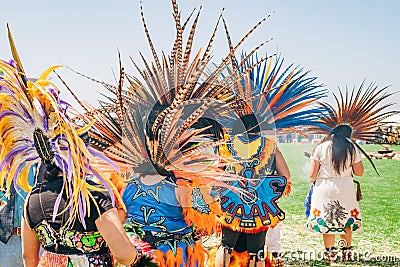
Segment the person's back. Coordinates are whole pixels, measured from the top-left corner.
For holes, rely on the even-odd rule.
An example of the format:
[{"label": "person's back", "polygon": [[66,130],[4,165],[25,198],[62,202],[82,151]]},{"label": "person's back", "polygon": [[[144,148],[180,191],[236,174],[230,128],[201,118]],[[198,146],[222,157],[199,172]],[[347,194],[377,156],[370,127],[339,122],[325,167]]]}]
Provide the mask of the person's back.
[{"label": "person's back", "polygon": [[[185,221],[183,214],[183,210],[177,198],[175,191],[177,186],[173,178],[169,177],[155,183],[149,184],[144,184],[139,176],[135,176],[126,186],[123,195],[123,200],[127,208],[128,222],[135,221],[143,224],[142,230],[149,232],[165,232],[182,233],[191,232],[192,228]],[[145,216],[149,214],[149,218]],[[140,204],[140,210],[138,207]]]},{"label": "person's back", "polygon": [[[115,259],[122,264],[132,264],[137,256],[136,249],[130,241],[118,219],[118,213],[107,190],[100,185],[87,181],[92,198],[84,219],[71,217],[67,203],[71,203],[65,192],[64,181],[62,175],[36,185],[31,192],[26,201],[23,215],[24,221],[22,226],[24,266],[60,267],[64,266],[75,267],[86,267],[90,266],[109,267],[113,266],[113,260]],[[42,256],[38,256],[40,245],[43,249]],[[55,212],[54,207],[60,207]]]},{"label": "person's back", "polygon": [[176,178],[163,176],[158,174],[150,175],[136,175],[128,182],[121,195],[127,209],[127,225],[139,225],[143,235],[132,233],[134,240],[141,239],[140,245],[146,244],[151,252],[150,255],[154,258],[153,261],[158,263],[162,266],[184,266],[190,263],[190,266],[202,266],[206,256],[206,252],[202,246],[196,244],[194,237],[194,229],[193,225],[188,223],[185,217],[185,212],[181,202],[182,197],[188,196],[181,196],[182,189],[177,184]]},{"label": "person's back", "polygon": [[[320,169],[318,174],[318,178],[323,178],[327,179],[332,178],[337,178],[352,177],[353,172],[352,167],[353,162],[350,159],[350,154],[348,160],[344,164],[342,168],[339,173],[335,171],[332,162],[332,141],[330,140],[322,143],[317,146],[314,151],[312,158],[317,160],[321,163]],[[357,163],[361,158],[360,154],[357,149],[355,153],[356,158],[354,159]]]},{"label": "person's back", "polygon": [[[60,178],[37,185],[32,191],[28,199],[24,216],[30,227],[38,236],[44,251],[43,261],[49,260],[50,256],[44,256],[48,253],[70,255],[71,261],[74,261],[74,256],[80,256],[80,261],[97,262],[103,266],[112,266],[111,261],[111,255],[104,239],[98,231],[95,222],[101,214],[113,207],[110,197],[107,193],[96,191],[92,192],[94,198],[98,205],[99,211],[93,202],[91,202],[90,209],[90,214],[85,219],[85,226],[77,219],[69,226],[67,221],[69,217],[68,212],[62,212],[65,206],[66,200],[65,193],[60,200],[60,207],[54,221],[52,219],[55,202],[58,201],[57,197],[60,193],[63,187],[63,180],[61,176]],[[44,262],[40,262],[41,266],[49,266]]]}]

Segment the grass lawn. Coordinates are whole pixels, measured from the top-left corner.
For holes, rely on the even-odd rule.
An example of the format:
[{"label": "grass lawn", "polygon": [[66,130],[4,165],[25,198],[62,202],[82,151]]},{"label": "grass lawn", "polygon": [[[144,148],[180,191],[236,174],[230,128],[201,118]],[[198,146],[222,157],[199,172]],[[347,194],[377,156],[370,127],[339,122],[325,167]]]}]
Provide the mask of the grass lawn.
[{"label": "grass lawn", "polygon": [[[345,265],[338,263],[331,266],[400,266],[400,215],[399,211],[400,205],[400,161],[388,159],[378,159],[373,161],[380,175],[378,176],[367,159],[363,159],[365,170],[364,176],[355,178],[360,181],[363,195],[360,205],[363,222],[363,233],[353,235],[353,242],[354,248],[360,255],[360,260],[349,263]],[[291,170],[292,190],[290,195],[280,200],[280,206],[286,213],[286,218],[282,225],[282,250],[291,253],[285,266],[326,266],[327,264],[318,260],[303,260],[301,254],[305,252],[316,251],[321,252],[323,248],[322,238],[320,234],[309,232],[305,227],[306,218],[304,214],[303,202],[311,184],[308,178],[308,160],[304,155],[305,151],[311,152],[313,145],[309,144],[278,144]],[[377,151],[381,146],[378,145],[362,145],[367,152]],[[391,148],[400,153],[400,146]],[[379,257],[385,257],[386,261]]]}]

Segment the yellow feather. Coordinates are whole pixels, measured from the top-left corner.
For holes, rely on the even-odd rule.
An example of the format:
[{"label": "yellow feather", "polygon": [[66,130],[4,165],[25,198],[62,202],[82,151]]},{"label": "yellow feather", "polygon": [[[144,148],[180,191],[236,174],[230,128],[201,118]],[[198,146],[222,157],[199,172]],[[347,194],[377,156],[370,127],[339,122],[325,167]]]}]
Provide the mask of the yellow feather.
[{"label": "yellow feather", "polygon": [[79,135],[88,131],[93,125],[96,121],[94,119],[93,121],[87,124],[86,126],[76,129],[76,133]]},{"label": "yellow feather", "polygon": [[32,190],[32,186],[29,183],[28,178],[29,172],[33,163],[34,162],[28,162],[21,171],[17,179],[17,184],[27,192],[29,192]]},{"label": "yellow feather", "polygon": [[265,73],[264,74],[264,79],[263,84],[261,88],[264,88],[266,83],[269,76],[271,66],[272,62],[272,57],[268,62],[267,69]]},{"label": "yellow feather", "polygon": [[12,35],[9,25],[7,23],[8,35],[9,41],[13,57],[16,62],[19,69],[23,74],[24,72],[21,61],[17,52],[16,48]]},{"label": "yellow feather", "polygon": [[53,66],[49,68],[45,71],[39,76],[38,81],[45,80],[46,80],[51,72],[56,69],[62,67],[61,65],[55,65],[57,66]]}]

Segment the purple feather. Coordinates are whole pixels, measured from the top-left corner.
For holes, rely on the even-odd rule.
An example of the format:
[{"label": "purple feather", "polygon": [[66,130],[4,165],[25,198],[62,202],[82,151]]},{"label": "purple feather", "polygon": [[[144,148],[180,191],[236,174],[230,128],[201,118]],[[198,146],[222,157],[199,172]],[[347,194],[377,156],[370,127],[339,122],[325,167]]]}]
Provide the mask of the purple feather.
[{"label": "purple feather", "polygon": [[81,191],[78,198],[78,210],[79,216],[81,219],[82,226],[86,229],[86,221],[85,223],[86,209],[85,200],[83,192]]},{"label": "purple feather", "polygon": [[111,188],[107,182],[105,182],[105,181],[100,174],[89,166],[88,165],[88,169],[91,173],[95,174],[94,175],[100,182],[108,191],[111,197],[112,203],[114,207],[115,205],[115,199],[113,190]]},{"label": "purple feather", "polygon": [[16,180],[20,173],[22,168],[23,168],[25,162],[22,162],[18,167],[18,168],[14,175],[12,179],[14,184],[14,189],[18,192],[19,192],[19,188],[18,188]]},{"label": "purple feather", "polygon": [[65,182],[63,182],[61,190],[57,197],[56,202],[55,200],[54,207],[52,217],[52,222],[56,222],[55,221],[58,211],[62,197],[64,190],[65,186]]},{"label": "purple feather", "polygon": [[12,161],[18,153],[20,153],[26,149],[27,149],[27,146],[20,146],[15,148],[14,148],[5,156],[3,160],[0,164],[0,169],[2,170],[5,166],[7,164],[12,163],[8,161]]},{"label": "purple feather", "polygon": [[30,162],[28,161],[33,161],[39,159],[39,156],[32,156],[30,157],[29,157],[25,160],[27,161]]},{"label": "purple feather", "polygon": [[26,122],[27,122],[29,121],[25,120],[25,118],[20,116],[19,114],[13,111],[9,110],[5,110],[1,112],[0,113],[0,120],[4,118],[4,117],[11,116],[15,116],[21,119]]},{"label": "purple feather", "polygon": [[114,168],[114,169],[119,171],[120,170],[118,166],[110,159],[108,157],[101,153],[99,153],[93,149],[89,147],[88,146],[88,151],[95,157],[99,158],[103,161],[107,163]]},{"label": "purple feather", "polygon": [[16,61],[14,59],[10,59],[7,63],[7,64],[15,69],[17,69]]},{"label": "purple feather", "polygon": [[8,132],[16,128],[12,126],[10,127],[3,132],[2,132],[1,136],[3,137],[1,138],[4,138]]}]

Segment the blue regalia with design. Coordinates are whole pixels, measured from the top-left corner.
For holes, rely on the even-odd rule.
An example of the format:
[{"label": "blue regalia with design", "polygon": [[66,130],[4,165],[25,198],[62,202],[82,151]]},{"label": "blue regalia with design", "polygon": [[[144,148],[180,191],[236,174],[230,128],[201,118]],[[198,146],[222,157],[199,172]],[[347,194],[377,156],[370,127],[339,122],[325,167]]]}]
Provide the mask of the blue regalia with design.
[{"label": "blue regalia with design", "polygon": [[[256,56],[250,57],[243,54],[242,61],[232,65],[231,69],[236,69],[242,79],[235,89],[235,99],[232,103],[233,115],[231,137],[228,143],[220,147],[220,153],[225,156],[229,156],[238,162],[229,166],[226,170],[245,178],[245,181],[234,181],[230,183],[233,187],[241,189],[240,194],[225,188],[220,189],[221,197],[221,208],[226,214],[221,221],[223,226],[232,230],[247,233],[253,233],[264,231],[278,223],[285,218],[285,214],[277,204],[277,199],[290,193],[290,182],[284,177],[276,176],[275,167],[275,156],[276,142],[274,129],[281,131],[285,130],[298,132],[297,127],[315,125],[317,116],[321,109],[310,106],[313,102],[324,96],[326,92],[321,86],[315,83],[315,77],[307,77],[308,73],[297,67],[290,66],[283,69],[283,59],[276,56],[266,57],[263,64],[253,64],[258,61]],[[257,121],[251,127],[257,127],[258,134],[251,134],[253,129],[244,127],[239,132],[234,130],[235,124],[239,123],[246,124],[251,116]]]}]

